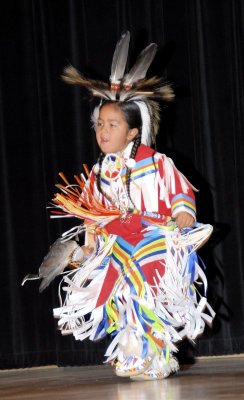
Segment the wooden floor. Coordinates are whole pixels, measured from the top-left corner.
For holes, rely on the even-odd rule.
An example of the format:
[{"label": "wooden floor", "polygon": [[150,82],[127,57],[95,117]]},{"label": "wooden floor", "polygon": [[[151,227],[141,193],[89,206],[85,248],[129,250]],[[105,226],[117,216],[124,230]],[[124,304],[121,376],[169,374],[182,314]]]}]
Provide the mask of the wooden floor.
[{"label": "wooden floor", "polygon": [[236,399],[244,399],[244,355],[240,356],[200,358],[192,365],[182,365],[179,373],[165,380],[155,381],[134,382],[127,378],[120,378],[116,376],[110,366],[91,366],[58,368],[54,366],[29,369],[0,371],[0,400],[61,400],[65,399],[74,400],[88,399],[125,400],[189,400]]}]

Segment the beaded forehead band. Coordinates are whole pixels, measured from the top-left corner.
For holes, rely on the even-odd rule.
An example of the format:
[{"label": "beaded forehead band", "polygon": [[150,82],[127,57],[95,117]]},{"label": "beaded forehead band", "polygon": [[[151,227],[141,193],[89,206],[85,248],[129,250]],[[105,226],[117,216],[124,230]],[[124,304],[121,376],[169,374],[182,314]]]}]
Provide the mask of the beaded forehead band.
[{"label": "beaded forehead band", "polygon": [[[139,108],[142,120],[142,143],[149,145],[155,141],[155,137],[158,132],[160,119],[159,112],[160,109],[158,101],[163,100],[169,102],[174,99],[174,94],[172,88],[167,84],[163,83],[159,77],[146,78],[146,73],[154,58],[158,47],[155,43],[149,44],[139,55],[134,65],[127,74],[124,74],[127,61],[130,37],[130,34],[127,30],[121,37],[116,46],[113,57],[111,69],[110,83],[86,78],[81,74],[71,65],[66,67],[62,76],[63,80],[68,83],[82,86],[87,88],[93,96],[98,97],[106,101],[123,102],[134,102]],[[96,127],[100,106],[97,106],[92,115],[92,122]]]}]

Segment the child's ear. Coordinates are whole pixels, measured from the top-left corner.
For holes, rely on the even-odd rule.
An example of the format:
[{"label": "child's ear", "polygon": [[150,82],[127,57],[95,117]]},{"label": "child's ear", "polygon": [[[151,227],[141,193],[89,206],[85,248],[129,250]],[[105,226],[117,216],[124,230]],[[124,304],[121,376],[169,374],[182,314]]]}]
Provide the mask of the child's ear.
[{"label": "child's ear", "polygon": [[132,141],[137,135],[139,131],[138,128],[133,128],[129,130],[127,137],[129,141]]}]

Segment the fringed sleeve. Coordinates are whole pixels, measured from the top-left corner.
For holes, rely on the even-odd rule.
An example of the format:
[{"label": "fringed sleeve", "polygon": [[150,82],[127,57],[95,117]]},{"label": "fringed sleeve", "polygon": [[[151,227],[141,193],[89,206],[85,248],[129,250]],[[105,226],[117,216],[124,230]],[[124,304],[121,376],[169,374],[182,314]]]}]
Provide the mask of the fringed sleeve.
[{"label": "fringed sleeve", "polygon": [[159,199],[164,201],[167,208],[171,208],[172,217],[174,217],[180,212],[186,212],[192,215],[195,220],[196,218],[196,211],[194,191],[198,191],[187,179],[175,166],[172,160],[165,155],[161,155],[158,160],[158,166],[159,180],[160,192]]}]

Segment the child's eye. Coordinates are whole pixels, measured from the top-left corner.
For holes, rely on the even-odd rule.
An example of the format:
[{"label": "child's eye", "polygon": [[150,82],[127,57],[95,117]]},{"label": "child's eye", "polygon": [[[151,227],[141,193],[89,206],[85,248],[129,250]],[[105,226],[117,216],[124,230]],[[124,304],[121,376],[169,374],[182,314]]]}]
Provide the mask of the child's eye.
[{"label": "child's eye", "polygon": [[112,129],[113,128],[116,128],[117,126],[117,124],[111,124]]}]

